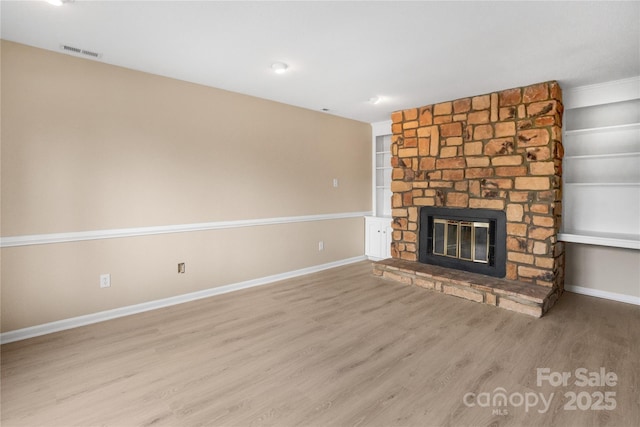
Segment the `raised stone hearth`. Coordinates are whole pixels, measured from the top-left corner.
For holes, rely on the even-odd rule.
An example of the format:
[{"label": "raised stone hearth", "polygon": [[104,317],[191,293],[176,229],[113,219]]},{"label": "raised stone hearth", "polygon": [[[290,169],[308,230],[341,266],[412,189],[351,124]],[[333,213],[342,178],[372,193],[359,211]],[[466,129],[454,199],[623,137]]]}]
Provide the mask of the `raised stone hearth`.
[{"label": "raised stone hearth", "polygon": [[[446,293],[541,317],[562,293],[564,278],[564,246],[558,239],[562,210],[562,93],[557,82],[551,81],[396,112],[392,114],[391,164],[392,168],[392,259],[375,265],[376,274],[427,287]],[[477,230],[484,225],[470,217],[481,210],[497,211],[506,219],[501,239],[483,247],[471,240],[473,250],[482,250],[481,259],[468,254],[470,230]],[[445,223],[448,230],[444,242],[458,242],[457,246],[442,242],[441,233],[422,230],[421,211],[434,208],[453,218],[463,216]],[[433,259],[432,255],[448,258],[471,258],[473,262],[492,263],[497,253],[504,254],[492,278],[476,274],[481,268],[469,268]],[[443,227],[443,219],[429,219],[429,223]],[[449,269],[466,268],[468,272]]]},{"label": "raised stone hearth", "polygon": [[451,269],[433,265],[391,258],[374,263],[374,274],[381,277],[410,285],[416,285],[424,288],[476,302],[483,303],[540,318],[555,302],[559,295],[558,289],[544,286],[534,285]]}]

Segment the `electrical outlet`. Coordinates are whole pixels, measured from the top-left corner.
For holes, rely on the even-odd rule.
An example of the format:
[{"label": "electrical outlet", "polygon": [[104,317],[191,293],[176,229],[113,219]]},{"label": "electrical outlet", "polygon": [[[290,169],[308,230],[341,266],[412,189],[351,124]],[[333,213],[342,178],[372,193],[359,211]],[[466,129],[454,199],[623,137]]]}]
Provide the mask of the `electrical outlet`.
[{"label": "electrical outlet", "polygon": [[101,275],[100,276],[100,288],[106,288],[111,286],[111,279],[110,274],[103,274]]},{"label": "electrical outlet", "polygon": [[333,178],[333,187],[336,188],[340,185],[339,184],[338,178]]},{"label": "electrical outlet", "polygon": [[318,251],[323,251],[324,249],[324,243],[323,241],[319,241],[318,244]]},{"label": "electrical outlet", "polygon": [[185,273],[186,269],[186,267],[185,263],[179,263],[178,266],[178,273],[181,274]]}]

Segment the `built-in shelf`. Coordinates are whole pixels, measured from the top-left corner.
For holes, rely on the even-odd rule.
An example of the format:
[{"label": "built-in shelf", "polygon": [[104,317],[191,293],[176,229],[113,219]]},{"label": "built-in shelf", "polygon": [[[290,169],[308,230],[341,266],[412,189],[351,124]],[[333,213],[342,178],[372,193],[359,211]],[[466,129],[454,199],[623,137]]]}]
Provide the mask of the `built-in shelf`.
[{"label": "built-in shelf", "polygon": [[392,170],[391,163],[391,121],[372,124],[373,136],[373,190],[374,212],[375,216],[383,217],[391,214],[391,189],[390,191]]},{"label": "built-in shelf", "polygon": [[582,135],[586,134],[599,133],[605,133],[626,130],[640,129],[640,123],[632,123],[630,124],[616,125],[590,128],[582,129],[571,130],[567,130],[564,132],[565,136]]},{"label": "built-in shelf", "polygon": [[587,244],[623,248],[640,250],[640,235],[636,235],[615,233],[609,233],[589,231],[565,231],[558,234],[558,239],[565,242]]},{"label": "built-in shelf", "polygon": [[579,155],[575,155],[565,156],[564,159],[593,159],[614,158],[621,157],[636,156],[640,156],[640,152],[627,152],[625,153],[621,153],[601,154]]},{"label": "built-in shelf", "polygon": [[586,182],[566,182],[563,184],[570,186],[580,186],[603,187],[636,187],[640,186],[640,183],[636,183],[632,182],[628,183],[613,183],[596,182],[592,183]]}]

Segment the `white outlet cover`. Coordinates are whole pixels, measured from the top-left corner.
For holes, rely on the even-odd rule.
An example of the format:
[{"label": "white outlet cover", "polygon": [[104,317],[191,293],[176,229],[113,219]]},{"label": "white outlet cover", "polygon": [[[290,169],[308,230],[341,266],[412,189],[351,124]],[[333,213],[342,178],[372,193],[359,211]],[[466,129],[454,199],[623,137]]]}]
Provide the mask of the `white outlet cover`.
[{"label": "white outlet cover", "polygon": [[100,287],[102,288],[106,288],[111,286],[111,281],[110,274],[104,274],[100,275]]}]

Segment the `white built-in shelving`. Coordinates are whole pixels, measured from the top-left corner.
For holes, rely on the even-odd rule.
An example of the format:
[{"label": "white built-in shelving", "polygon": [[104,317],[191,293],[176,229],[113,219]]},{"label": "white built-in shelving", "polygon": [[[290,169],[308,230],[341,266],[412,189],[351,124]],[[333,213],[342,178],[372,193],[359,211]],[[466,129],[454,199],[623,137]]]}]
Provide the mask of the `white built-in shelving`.
[{"label": "white built-in shelving", "polygon": [[[640,98],[634,90],[621,100],[609,99],[604,103],[582,101],[576,105],[569,105],[565,112],[565,128],[563,142],[565,153],[563,161],[563,228],[559,239],[568,242],[636,249],[640,249]],[[632,89],[638,84],[636,80],[629,82]]]},{"label": "white built-in shelving", "polygon": [[375,207],[376,216],[391,216],[391,170],[391,135],[380,135],[376,137],[375,183],[376,199],[376,209]]},{"label": "white built-in shelving", "polygon": [[372,163],[373,177],[372,194],[373,216],[365,217],[365,225],[366,229],[365,236],[365,253],[371,260],[390,258],[391,237],[392,233],[391,224],[391,177],[392,173],[391,160],[391,121],[372,123],[372,133],[373,155]]}]

